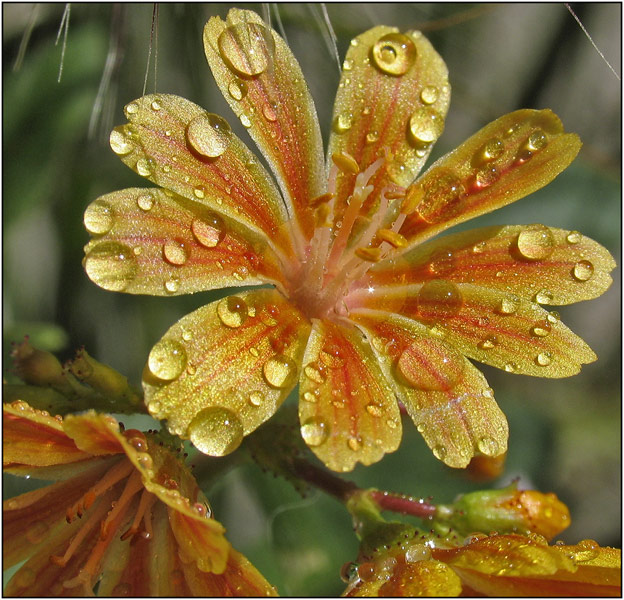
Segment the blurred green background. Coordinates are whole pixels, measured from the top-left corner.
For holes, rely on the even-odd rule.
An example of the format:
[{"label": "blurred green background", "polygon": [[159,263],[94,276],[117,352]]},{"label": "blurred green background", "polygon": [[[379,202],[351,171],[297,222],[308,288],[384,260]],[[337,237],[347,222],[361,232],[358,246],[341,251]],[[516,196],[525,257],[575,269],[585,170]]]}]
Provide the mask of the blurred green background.
[{"label": "blurred green background", "polygon": [[[81,268],[82,248],[88,237],[81,222],[85,207],[100,194],[141,184],[137,175],[122,165],[107,145],[111,127],[124,122],[122,106],[143,93],[154,5],[72,4],[61,83],[57,83],[62,42],[55,44],[64,4],[3,4],[3,265],[4,375],[10,377],[9,345],[29,333],[33,343],[69,359],[81,344],[94,356],[120,370],[136,384],[150,348],[178,318],[215,298],[211,293],[170,299],[132,296],[103,291],[89,281]],[[579,230],[606,246],[620,263],[621,223],[621,84],[600,57],[563,4],[382,4],[326,4],[341,60],[351,38],[378,23],[423,30],[448,64],[453,95],[445,132],[431,158],[449,151],[486,123],[517,108],[552,108],[561,118],[567,130],[579,133],[584,144],[579,158],[554,183],[530,197],[468,225],[536,223]],[[540,380],[483,369],[510,424],[510,449],[505,474],[495,486],[520,476],[522,485],[555,492],[571,507],[573,524],[560,538],[572,542],[591,537],[603,544],[621,546],[621,288],[619,267],[612,288],[598,300],[561,308],[562,319],[591,345],[600,359],[569,380]],[[337,503],[318,494],[302,500],[287,483],[262,474],[252,465],[233,470],[208,492],[216,517],[226,525],[229,537],[285,595],[335,595],[345,587],[338,575],[341,564],[356,557],[357,546],[346,511]],[[157,46],[153,50],[147,90],[181,95],[213,112],[225,115],[242,139],[249,139],[219,94],[204,58],[200,34],[209,15],[225,16],[230,5],[163,4],[158,7]],[[247,5],[281,28],[307,76],[326,140],[339,73],[321,6],[313,4]],[[359,467],[349,476],[360,484],[451,501],[456,494],[483,486],[436,462],[414,428],[406,422],[402,447],[372,468]],[[572,4],[573,8],[617,73],[621,73],[621,4]],[[9,478],[4,491],[9,496],[24,490],[28,484]],[[156,89],[153,66],[157,58]]]}]

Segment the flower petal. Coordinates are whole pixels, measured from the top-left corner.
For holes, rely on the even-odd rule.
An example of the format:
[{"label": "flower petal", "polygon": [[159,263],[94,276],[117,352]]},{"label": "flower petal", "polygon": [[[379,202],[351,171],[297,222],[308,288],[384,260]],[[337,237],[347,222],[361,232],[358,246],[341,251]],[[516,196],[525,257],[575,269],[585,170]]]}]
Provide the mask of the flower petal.
[{"label": "flower petal", "polygon": [[356,329],[348,329],[328,321],[315,321],[303,361],[304,367],[300,379],[299,417],[303,439],[317,456],[330,468],[336,471],[351,471],[357,462],[368,465],[380,460],[384,454],[396,450],[400,442],[402,430],[398,406],[391,388],[386,381],[371,349]]},{"label": "flower petal", "polygon": [[324,193],[323,145],[315,107],[298,63],[286,43],[255,12],[233,8],[229,11],[225,22],[218,17],[212,17],[204,28],[204,49],[214,77],[230,107],[248,130],[275,174],[287,203],[289,213],[295,217],[307,239],[311,237],[313,226],[312,215],[309,210],[310,201]]},{"label": "flower petal", "polygon": [[262,237],[233,220],[208,209],[206,205],[158,189],[130,188],[105,195],[92,202],[85,214],[85,226],[95,237],[85,248],[86,255],[84,265],[87,273],[93,282],[108,290],[139,294],[162,295],[177,295],[218,288],[281,281],[277,259]]},{"label": "flower petal", "polygon": [[166,333],[151,351],[143,375],[143,384],[149,411],[158,419],[167,419],[170,431],[190,440],[204,453],[221,456],[233,451],[246,435],[272,416],[296,383],[298,370],[310,326],[304,316],[274,289],[241,293],[209,304],[184,317]]},{"label": "flower petal", "polygon": [[596,356],[586,343],[560,322],[558,313],[550,313],[536,303],[502,291],[488,289],[465,283],[456,284],[445,279],[432,279],[426,283],[377,289],[372,295],[363,291],[352,295],[352,305],[360,304],[377,309],[383,296],[383,310],[407,316],[429,326],[435,334],[469,358],[512,372],[540,377],[561,378],[579,373],[581,365],[595,361]]},{"label": "flower petal", "polygon": [[79,448],[93,455],[102,455],[123,453],[123,448],[120,437],[118,422],[110,416],[91,411],[78,415],[68,415],[64,418],[63,425],[64,430],[74,441]]},{"label": "flower petal", "polygon": [[287,252],[291,249],[288,232],[283,226],[289,217],[280,194],[269,175],[241,140],[234,135],[224,119],[206,111],[186,99],[171,95],[147,95],[126,105],[125,113],[130,123],[114,129],[111,135],[111,146],[125,164],[142,176],[162,187],[188,199],[201,202],[211,210],[236,220],[254,231],[265,235],[269,244]]},{"label": "flower petal", "polygon": [[538,225],[519,225],[482,228],[445,236],[418,246],[397,260],[389,260],[374,266],[369,272],[369,279],[362,285],[370,287],[398,284],[424,283],[430,280],[442,277],[454,283],[470,283],[484,287],[514,293],[527,300],[532,299],[542,304],[561,305],[594,298],[603,293],[612,283],[609,273],[616,265],[609,252],[596,242],[575,231],[570,231]]},{"label": "flower petal", "polygon": [[366,332],[377,355],[384,373],[435,456],[451,467],[461,468],[466,467],[476,453],[496,456],[506,451],[508,428],[505,417],[498,407],[483,375],[451,345],[436,337],[423,325],[400,316],[362,310],[351,314],[351,318]]},{"label": "flower petal", "polygon": [[[389,185],[405,187],[412,182],[424,164],[434,143],[442,132],[450,100],[450,90],[446,65],[426,38],[418,31],[399,33],[397,27],[377,26],[353,39],[347,53],[334,108],[333,126],[329,144],[328,160],[335,154],[346,153],[355,159],[361,172],[382,156],[388,157],[385,168],[380,169],[370,182],[375,190],[366,201],[370,207],[384,188]],[[337,206],[344,206],[355,182],[355,174],[342,173],[337,182]]]},{"label": "flower petal", "polygon": [[558,117],[549,110],[531,110],[525,109],[508,114],[487,125],[456,149],[438,160],[408,189],[403,208],[408,215],[400,231],[412,245],[420,242],[453,225],[509,204],[541,188],[551,181],[572,162],[582,145],[576,134],[566,134]]},{"label": "flower petal", "polygon": [[3,404],[3,465],[6,471],[12,472],[25,466],[30,474],[33,470],[28,467],[45,467],[64,464],[69,464],[90,459],[92,455],[80,449],[64,431],[62,422],[46,413],[32,408],[24,402],[17,401],[11,404]]}]

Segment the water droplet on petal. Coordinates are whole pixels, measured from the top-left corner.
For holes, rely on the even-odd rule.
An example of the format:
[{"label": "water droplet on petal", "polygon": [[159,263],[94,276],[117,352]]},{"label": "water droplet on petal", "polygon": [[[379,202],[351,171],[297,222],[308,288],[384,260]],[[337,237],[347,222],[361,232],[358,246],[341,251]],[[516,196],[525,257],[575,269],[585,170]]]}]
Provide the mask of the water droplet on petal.
[{"label": "water droplet on petal", "polygon": [[277,119],[277,106],[274,102],[270,104],[265,104],[262,110],[264,117],[269,121],[274,123]]},{"label": "water droplet on petal", "polygon": [[477,346],[481,349],[486,350],[490,350],[494,348],[498,345],[498,338],[494,335],[490,335],[478,343]]},{"label": "water droplet on petal", "polygon": [[211,158],[216,158],[222,155],[226,151],[232,140],[233,134],[227,121],[218,115],[207,112],[192,119],[186,128],[186,136],[189,146],[199,154]]},{"label": "water droplet on petal", "polygon": [[430,105],[436,102],[438,95],[438,89],[434,86],[427,86],[422,89],[420,96],[421,101],[425,104]]},{"label": "water droplet on petal", "polygon": [[157,343],[152,349],[148,357],[148,368],[153,375],[162,380],[171,381],[179,377],[186,367],[187,361],[186,351],[182,345],[174,340],[168,339],[164,339]]},{"label": "water droplet on petal", "polygon": [[475,158],[477,163],[492,161],[500,157],[504,151],[504,143],[498,138],[492,138],[486,142]]},{"label": "water droplet on petal", "polygon": [[439,138],[443,131],[444,127],[444,118],[436,111],[430,107],[420,107],[411,115],[409,123],[409,131],[415,144],[429,144],[434,142]]},{"label": "water droplet on petal", "polygon": [[139,106],[136,102],[131,102],[124,107],[124,112],[127,118],[131,118],[127,115],[136,115],[139,111]]},{"label": "water droplet on petal", "polygon": [[104,200],[98,199],[91,203],[87,208],[84,215],[84,223],[86,228],[91,234],[100,235],[108,233],[112,228],[114,221],[114,215],[110,204]]},{"label": "water droplet on petal", "polygon": [[428,560],[431,556],[431,549],[427,545],[423,544],[412,544],[406,549],[405,554],[405,563],[413,563],[424,560]]},{"label": "water droplet on petal", "polygon": [[505,297],[501,300],[498,312],[501,314],[507,315],[514,314],[518,309],[520,305],[520,298],[515,295],[510,295]]},{"label": "water droplet on petal", "polygon": [[536,362],[539,366],[549,366],[552,360],[552,356],[551,353],[547,352],[542,352],[537,355],[536,360],[535,358]]},{"label": "water droplet on petal", "polygon": [[161,110],[161,105],[159,101],[159,99],[155,99],[155,100],[151,102],[151,109],[156,112]]},{"label": "water droplet on petal", "polygon": [[252,122],[250,118],[247,114],[243,113],[239,116],[241,123],[245,128],[249,128],[252,126]]},{"label": "water droplet on petal", "polygon": [[451,171],[446,172],[440,172],[438,176],[429,179],[422,183],[411,186],[408,190],[406,197],[406,202],[414,206],[421,218],[431,225],[451,218],[461,212],[462,206],[462,197],[465,192],[465,187],[459,178]]},{"label": "water droplet on petal", "polygon": [[547,145],[548,141],[546,134],[540,129],[536,129],[528,138],[527,143],[529,150],[534,151],[542,149]]},{"label": "water droplet on petal", "polygon": [[225,227],[223,219],[215,213],[210,212],[206,214],[205,218],[197,218],[192,221],[191,226],[191,230],[198,242],[208,248],[213,248],[222,241],[225,236]]},{"label": "water droplet on petal", "polygon": [[164,285],[167,292],[172,293],[176,293],[179,289],[180,280],[178,278],[172,277],[166,281]]},{"label": "water droplet on petal", "polygon": [[137,162],[135,167],[138,174],[144,177],[149,177],[152,173],[152,163],[151,159],[145,158],[140,158]]},{"label": "water droplet on petal", "polygon": [[538,291],[535,296],[535,301],[540,304],[550,304],[553,300],[553,293],[548,290],[543,288]]},{"label": "water droplet on petal", "polygon": [[340,115],[336,116],[333,122],[333,130],[337,133],[343,133],[347,131],[351,128],[352,124],[352,115],[349,113],[341,113]]},{"label": "water droplet on petal", "polygon": [[582,238],[582,234],[580,232],[576,231],[572,231],[567,234],[566,239],[568,243],[572,245],[576,244],[580,242]]},{"label": "water droplet on petal", "polygon": [[202,186],[196,186],[193,191],[194,195],[199,199],[203,199],[205,196],[205,188]]},{"label": "water droplet on petal", "polygon": [[477,171],[475,175],[475,185],[478,189],[482,189],[494,184],[498,180],[500,176],[498,169],[494,166],[490,165],[486,165]]},{"label": "water droplet on petal", "polygon": [[237,296],[230,296],[223,299],[217,304],[217,314],[222,323],[228,327],[233,328],[238,328],[244,323],[248,316],[248,308],[246,302],[241,298]]},{"label": "water droplet on petal", "polygon": [[228,90],[231,97],[238,101],[242,100],[246,96],[248,91],[248,87],[246,83],[242,80],[234,79],[228,86]]},{"label": "water droplet on petal", "polygon": [[594,272],[594,268],[593,264],[589,261],[585,260],[581,260],[575,264],[572,272],[575,279],[582,282],[587,281],[592,277]]},{"label": "water droplet on petal", "polygon": [[109,138],[109,142],[112,150],[118,155],[123,156],[129,154],[134,149],[134,145],[128,139],[121,131],[115,129],[111,133]]},{"label": "water droplet on petal", "polygon": [[242,442],[244,435],[243,425],[235,413],[228,409],[220,406],[213,406],[202,410],[193,418],[188,427],[188,436],[195,447],[202,452],[211,456],[224,456],[235,450]]},{"label": "water droplet on petal", "polygon": [[102,288],[112,291],[123,291],[135,279],[138,268],[135,255],[129,247],[115,241],[105,241],[94,246],[85,257],[85,270],[90,279]]},{"label": "water droplet on petal", "polygon": [[518,234],[517,242],[517,246],[520,253],[524,258],[531,260],[543,260],[552,254],[555,246],[555,241],[551,231],[548,227],[537,224],[529,226]]},{"label": "water droplet on petal", "polygon": [[544,337],[548,336],[551,330],[551,324],[549,320],[540,320],[535,324],[531,330],[532,335],[539,337]]},{"label": "water droplet on petal", "polygon": [[517,365],[514,363],[509,362],[511,363],[505,363],[504,370],[507,372],[513,373],[514,372],[517,370]]},{"label": "water droplet on petal", "polygon": [[441,250],[431,256],[428,266],[428,270],[434,277],[443,277],[449,275],[455,268],[455,258],[452,252],[447,250]]},{"label": "water droplet on petal", "polygon": [[406,35],[399,33],[390,33],[380,38],[374,45],[372,49],[372,56],[373,62],[378,69],[387,74],[394,76],[399,76],[405,74],[413,64],[416,58],[417,52],[416,48],[412,40]]},{"label": "water droplet on petal", "polygon": [[347,71],[352,70],[353,66],[353,61],[349,59],[345,59],[343,63],[343,70]]},{"label": "water droplet on petal", "polygon": [[572,559],[577,563],[586,562],[597,558],[600,552],[600,545],[595,541],[590,539],[586,539],[579,542],[576,546],[576,550],[572,554]]},{"label": "water droplet on petal", "polygon": [[284,355],[276,355],[265,362],[263,366],[263,374],[265,379],[269,385],[275,388],[282,389],[289,387],[295,382],[297,375],[297,370],[296,363],[290,358]]},{"label": "water droplet on petal", "polygon": [[417,299],[417,303],[419,316],[425,320],[434,320],[438,318],[449,318],[455,316],[460,310],[463,304],[463,298],[459,289],[454,283],[444,280],[436,279],[425,283],[418,292]]},{"label": "water droplet on petal", "polygon": [[329,427],[321,418],[313,417],[304,422],[301,427],[301,433],[302,437],[308,446],[315,447],[319,446],[327,440],[329,436]]},{"label": "water droplet on petal", "polygon": [[377,404],[371,402],[371,403],[367,404],[366,409],[368,413],[372,416],[376,418],[383,416],[383,410],[381,406]]},{"label": "water droplet on petal", "polygon": [[376,143],[379,139],[379,133],[376,131],[369,131],[366,135],[366,143],[371,144]]},{"label": "water droplet on petal", "polygon": [[481,241],[474,245],[472,249],[472,252],[476,254],[482,253],[485,249],[486,245],[486,241]]},{"label": "water droplet on petal", "polygon": [[308,378],[316,383],[322,383],[326,380],[325,366],[314,362],[310,363],[304,367],[304,373]]},{"label": "water droplet on petal", "polygon": [[307,391],[303,394],[303,399],[308,402],[313,403],[317,402],[318,398],[317,397],[313,392]]},{"label": "water droplet on petal", "polygon": [[231,70],[244,77],[258,76],[267,70],[272,61],[275,50],[275,41],[270,31],[262,25],[257,23],[240,23],[227,27],[218,38],[219,51],[225,63]]},{"label": "water droplet on petal", "polygon": [[257,407],[261,406],[262,403],[264,399],[263,393],[256,391],[250,394],[249,398],[249,402],[252,406]]},{"label": "water droplet on petal", "polygon": [[478,448],[481,453],[487,456],[496,456],[499,451],[499,446],[498,442],[494,439],[488,436],[484,436],[478,440]]},{"label": "water droplet on petal", "polygon": [[436,445],[432,450],[435,457],[440,460],[444,460],[447,454],[447,450],[445,446],[441,445]]},{"label": "water droplet on petal", "polygon": [[354,437],[350,437],[347,442],[348,448],[354,452],[356,452],[361,449],[362,445],[361,441]]},{"label": "water droplet on petal", "polygon": [[330,343],[325,345],[321,350],[319,355],[321,362],[331,368],[339,368],[343,366],[345,361],[342,350],[339,345]]},{"label": "water droplet on petal", "polygon": [[188,256],[188,252],[185,243],[174,240],[168,240],[163,247],[163,255],[166,261],[173,265],[180,266],[186,263]]},{"label": "water droplet on petal", "polygon": [[140,209],[147,212],[153,208],[155,201],[153,194],[142,194],[137,197],[137,204]]}]

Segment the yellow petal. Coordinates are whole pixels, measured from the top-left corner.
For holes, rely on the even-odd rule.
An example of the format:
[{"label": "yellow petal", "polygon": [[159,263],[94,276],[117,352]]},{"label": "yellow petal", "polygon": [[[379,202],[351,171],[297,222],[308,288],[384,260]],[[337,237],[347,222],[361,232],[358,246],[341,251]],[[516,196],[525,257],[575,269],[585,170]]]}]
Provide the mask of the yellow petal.
[{"label": "yellow petal", "polygon": [[[370,182],[376,190],[367,198],[367,206],[373,206],[381,191],[388,185],[406,187],[412,182],[424,164],[434,143],[443,130],[450,99],[447,67],[427,39],[418,31],[399,32],[395,27],[377,26],[358,36],[351,43],[344,62],[341,80],[336,99],[328,155],[346,153],[353,157],[362,172],[379,158],[386,156],[387,161]],[[337,183],[337,210],[343,210],[348,196],[353,188],[355,175],[340,173]]]},{"label": "yellow petal", "polygon": [[563,127],[557,116],[549,110],[532,110],[524,109],[504,116],[489,124],[453,151],[436,161],[407,191],[403,209],[408,215],[400,231],[413,244],[420,242],[453,225],[509,204],[545,186],[570,164],[582,146],[577,135],[564,133]]},{"label": "yellow petal", "polygon": [[233,220],[207,208],[204,204],[158,189],[130,188],[105,195],[92,202],[85,214],[85,225],[95,238],[85,248],[86,255],[84,264],[87,274],[95,283],[108,290],[151,295],[177,295],[218,288],[280,281],[280,273],[276,257],[262,237]]},{"label": "yellow petal", "polygon": [[167,419],[169,430],[192,441],[203,453],[220,456],[233,451],[247,434],[273,415],[295,384],[309,329],[308,321],[275,290],[260,290],[231,296],[207,305],[184,317],[168,331],[150,352],[143,376],[143,384],[149,411],[158,419]]},{"label": "yellow petal", "polygon": [[280,194],[269,175],[239,138],[234,135],[225,119],[206,111],[184,98],[171,95],[160,94],[144,96],[127,104],[124,111],[130,123],[114,129],[111,135],[111,146],[124,162],[140,175],[162,187],[188,199],[200,202],[209,209],[231,218],[267,237],[268,243],[287,252],[291,247],[287,231],[283,226],[289,217]]},{"label": "yellow petal", "polygon": [[370,310],[359,310],[349,315],[367,334],[377,355],[385,375],[392,383],[397,396],[401,399],[419,431],[436,457],[451,467],[465,468],[475,454],[494,456],[504,453],[507,447],[508,427],[505,417],[498,407],[485,378],[456,348],[434,335],[423,325],[403,317]]},{"label": "yellow petal", "polygon": [[219,88],[237,116],[248,130],[277,177],[290,213],[294,215],[307,239],[311,236],[313,225],[312,215],[308,209],[311,200],[324,193],[323,143],[314,105],[298,63],[283,39],[255,13],[247,10],[230,9],[225,22],[218,17],[212,17],[204,28],[204,47],[207,59]]},{"label": "yellow petal", "polygon": [[400,442],[402,430],[398,406],[391,388],[385,378],[370,347],[356,329],[343,327],[328,321],[315,321],[303,360],[304,365],[300,380],[299,415],[303,439],[317,456],[331,469],[338,471],[351,471],[357,462],[368,465],[380,460],[384,454],[396,450]]}]

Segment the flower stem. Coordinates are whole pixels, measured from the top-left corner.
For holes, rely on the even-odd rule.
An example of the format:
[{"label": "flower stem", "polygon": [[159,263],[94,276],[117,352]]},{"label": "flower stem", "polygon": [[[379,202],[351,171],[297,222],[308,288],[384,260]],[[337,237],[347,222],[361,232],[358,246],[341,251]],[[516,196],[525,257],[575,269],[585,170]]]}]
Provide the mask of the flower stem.
[{"label": "flower stem", "polygon": [[292,463],[295,473],[308,483],[333,496],[340,501],[345,503],[353,493],[359,491],[359,488],[352,482],[341,479],[329,471],[316,466],[303,459],[295,458]]},{"label": "flower stem", "polygon": [[427,502],[423,499],[384,491],[371,491],[371,497],[378,505],[383,510],[395,512],[402,514],[411,515],[423,519],[432,519],[436,514],[437,510],[436,506]]}]

